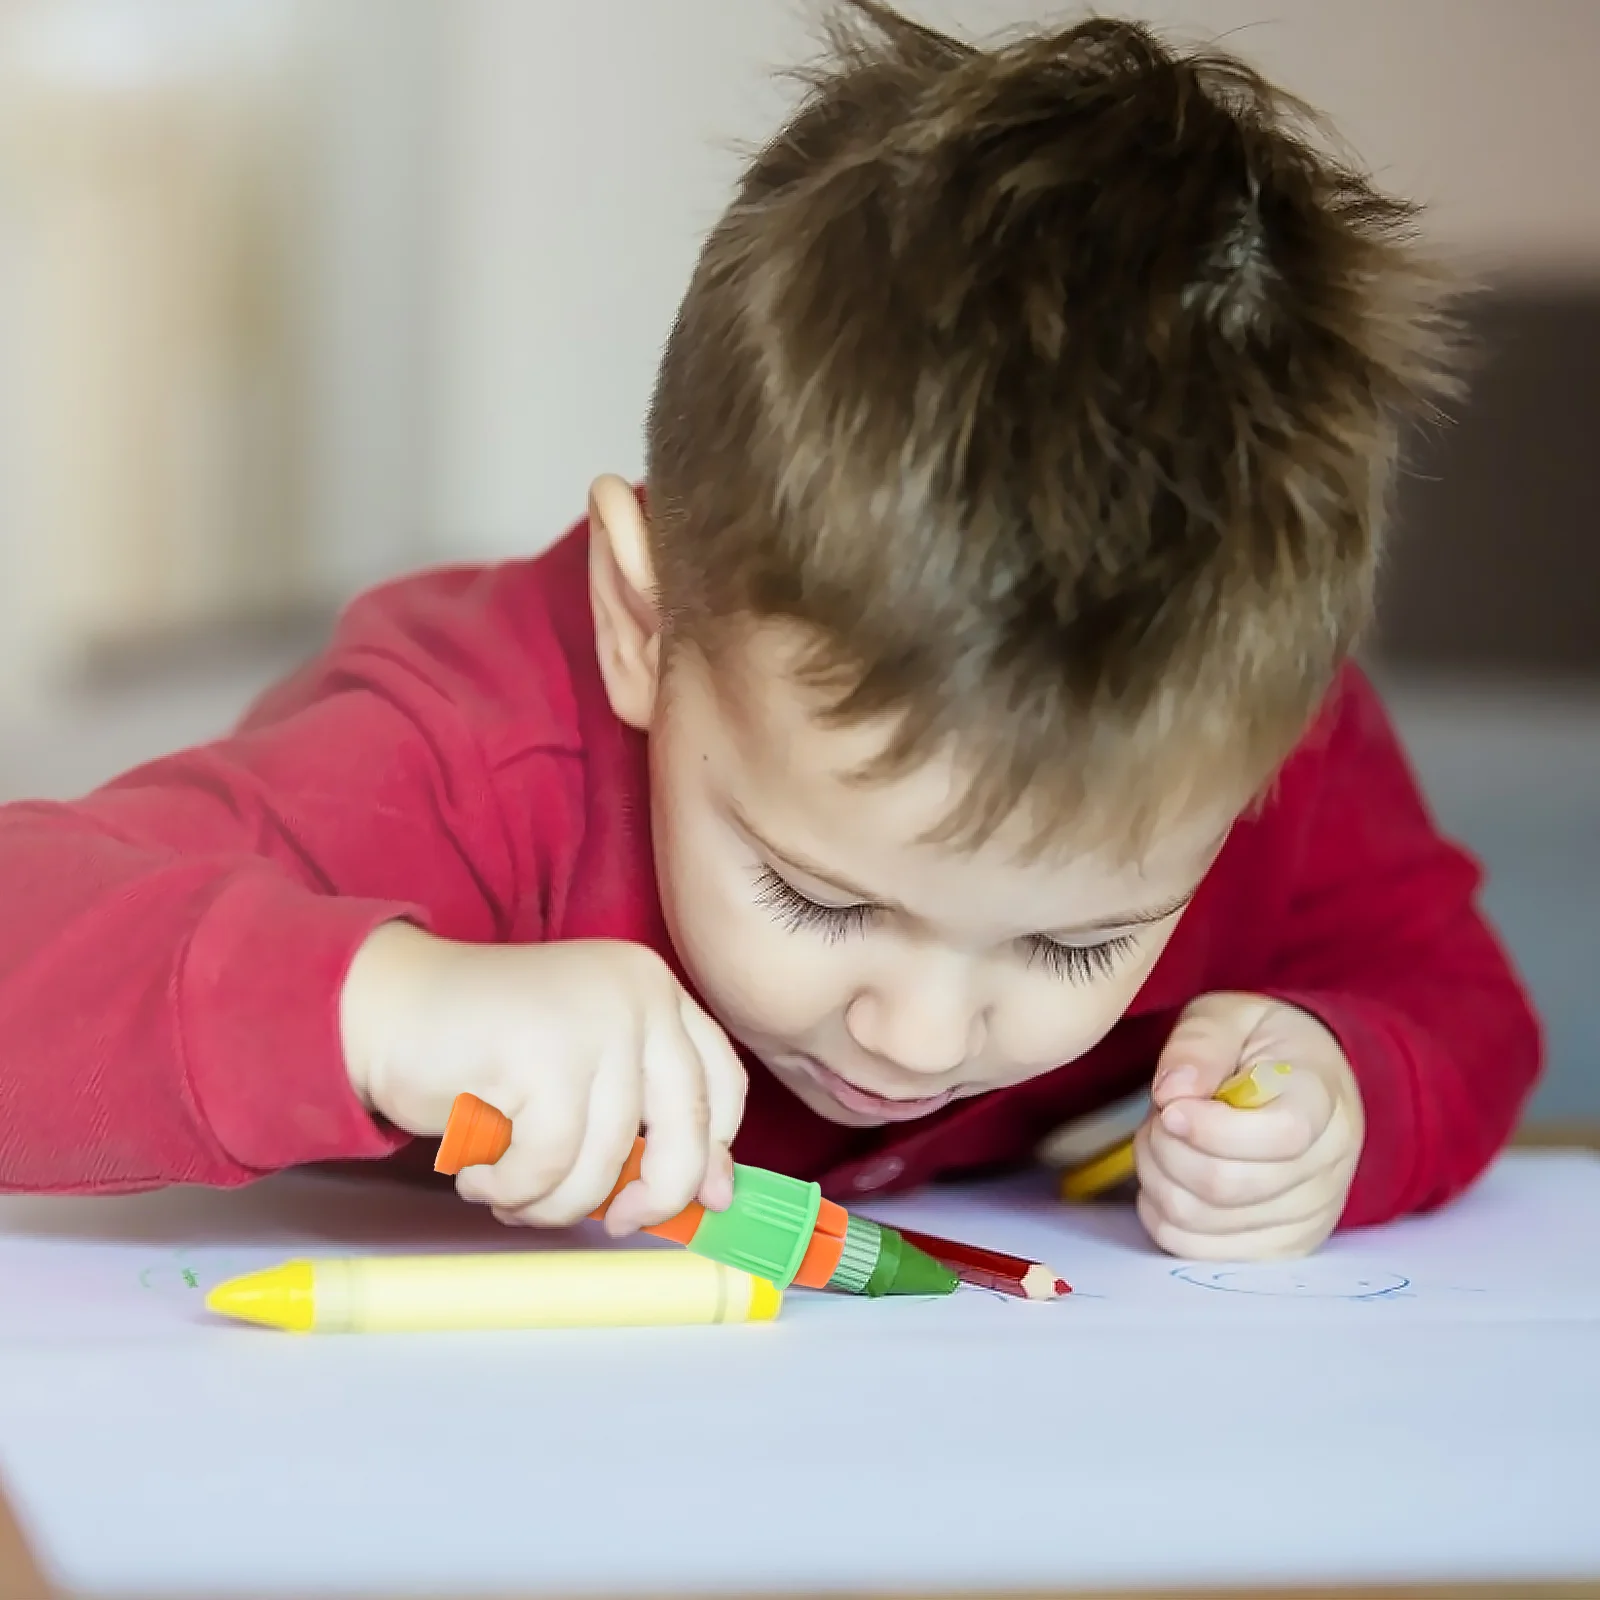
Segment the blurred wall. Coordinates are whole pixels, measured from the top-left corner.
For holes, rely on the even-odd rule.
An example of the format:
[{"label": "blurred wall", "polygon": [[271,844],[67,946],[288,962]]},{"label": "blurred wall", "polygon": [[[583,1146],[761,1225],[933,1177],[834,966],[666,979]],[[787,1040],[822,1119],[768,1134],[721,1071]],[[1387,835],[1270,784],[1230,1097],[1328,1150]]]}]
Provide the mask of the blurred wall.
[{"label": "blurred wall", "polygon": [[[779,118],[785,94],[766,74],[810,48],[806,5],[788,0],[625,0],[530,4],[523,0],[453,0],[441,89],[440,223],[434,277],[438,368],[431,528],[441,554],[510,554],[546,542],[581,508],[583,487],[595,469],[639,470],[640,425],[656,352],[702,233],[724,202],[735,166],[730,141],[759,139]],[[1600,199],[1591,159],[1600,146],[1600,3],[1572,0],[1135,0],[1116,7],[1193,37],[1216,37],[1331,114],[1355,149],[1390,185],[1430,203],[1433,232],[1475,269],[1517,287],[1600,277]],[[932,22],[976,31],[1073,13],[1040,0],[911,0],[905,9]]]},{"label": "blurred wall", "polygon": [[280,623],[425,555],[430,299],[431,166],[441,104],[432,0],[0,0],[0,711],[35,716],[84,672],[114,672],[161,642]]},{"label": "blurred wall", "polygon": [[1475,343],[1471,390],[1452,424],[1416,442],[1396,495],[1395,528],[1380,592],[1379,645],[1389,664],[1413,671],[1600,683],[1600,473],[1596,469],[1596,441],[1600,439],[1600,278],[1599,274],[1564,283],[1519,279],[1501,282],[1473,303],[1469,326]]},{"label": "blurred wall", "polygon": [[[537,550],[576,517],[595,471],[639,471],[641,423],[657,352],[702,235],[727,199],[741,143],[761,140],[782,116],[790,88],[774,74],[812,49],[815,0],[25,0],[0,0],[0,707],[37,710],[88,665],[115,672],[150,644],[324,609],[366,583],[421,562]],[[1584,670],[1600,650],[1584,599],[1600,586],[1587,446],[1596,403],[1595,284],[1600,283],[1600,198],[1584,164],[1600,143],[1600,4],[1580,0],[1129,0],[1127,10],[1192,38],[1217,38],[1326,109],[1384,181],[1429,203],[1435,237],[1494,286],[1479,315],[1494,348],[1462,427],[1430,447],[1406,489],[1383,640],[1397,660]],[[913,15],[974,33],[1074,12],[1039,0],[906,0]]]}]

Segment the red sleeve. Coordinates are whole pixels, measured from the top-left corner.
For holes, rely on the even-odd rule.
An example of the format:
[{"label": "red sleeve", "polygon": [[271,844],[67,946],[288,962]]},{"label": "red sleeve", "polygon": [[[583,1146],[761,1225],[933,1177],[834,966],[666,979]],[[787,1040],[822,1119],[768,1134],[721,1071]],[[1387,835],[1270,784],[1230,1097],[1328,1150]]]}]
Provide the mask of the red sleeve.
[{"label": "red sleeve", "polygon": [[441,575],[384,590],[354,606],[327,655],[265,700],[235,737],[146,765],[73,804],[17,803],[0,810],[0,1191],[112,1192],[183,1182],[230,1185],[309,1161],[384,1156],[404,1139],[368,1116],[348,1085],[339,1036],[338,1000],[355,949],[380,922],[405,916],[450,937],[492,939],[503,934],[538,867],[500,813],[501,764],[516,758],[485,733],[508,723],[539,731],[528,687],[535,665],[467,577]]},{"label": "red sleeve", "polygon": [[1542,1045],[1539,1025],[1509,959],[1476,906],[1482,874],[1475,860],[1436,831],[1395,733],[1370,683],[1352,669],[1336,689],[1299,773],[1286,775],[1285,804],[1304,810],[1284,935],[1278,942],[1266,991],[1315,1014],[1338,1036],[1360,1085],[1366,1112],[1366,1142],[1341,1225],[1374,1224],[1442,1204],[1472,1184],[1507,1141],[1539,1071]]}]

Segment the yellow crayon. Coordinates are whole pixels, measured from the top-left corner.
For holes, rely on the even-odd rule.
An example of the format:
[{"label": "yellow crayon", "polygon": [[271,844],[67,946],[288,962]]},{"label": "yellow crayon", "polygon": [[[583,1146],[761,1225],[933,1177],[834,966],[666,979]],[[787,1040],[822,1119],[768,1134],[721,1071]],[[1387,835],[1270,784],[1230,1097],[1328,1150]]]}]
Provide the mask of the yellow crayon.
[{"label": "yellow crayon", "polygon": [[771,1320],[777,1316],[783,1296],[770,1282],[686,1251],[601,1250],[301,1259],[221,1283],[207,1294],[206,1307],[219,1315],[296,1332],[430,1332],[704,1324]]},{"label": "yellow crayon", "polygon": [[[1098,1197],[1132,1178],[1135,1172],[1134,1141],[1126,1140],[1091,1158],[1066,1170],[1060,1180],[1060,1197],[1070,1202],[1080,1202]],[[1281,1080],[1293,1070],[1287,1062],[1254,1065],[1234,1074],[1219,1087],[1213,1097],[1238,1109],[1253,1109],[1269,1103],[1283,1091]]]},{"label": "yellow crayon", "polygon": [[1082,1202],[1098,1197],[1128,1181],[1135,1175],[1135,1148],[1133,1140],[1125,1140],[1098,1155],[1064,1170],[1060,1180],[1060,1197],[1070,1202]]}]

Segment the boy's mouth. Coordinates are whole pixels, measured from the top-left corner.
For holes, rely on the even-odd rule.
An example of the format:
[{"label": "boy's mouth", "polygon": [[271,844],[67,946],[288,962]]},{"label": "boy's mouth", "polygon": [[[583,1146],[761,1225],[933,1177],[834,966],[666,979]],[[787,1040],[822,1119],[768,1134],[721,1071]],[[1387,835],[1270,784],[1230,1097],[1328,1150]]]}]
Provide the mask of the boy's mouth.
[{"label": "boy's mouth", "polygon": [[910,1099],[895,1099],[879,1095],[855,1085],[812,1057],[799,1058],[807,1074],[834,1100],[847,1110],[888,1122],[909,1121],[931,1114],[949,1103],[956,1093],[955,1089],[949,1089],[932,1096]]}]

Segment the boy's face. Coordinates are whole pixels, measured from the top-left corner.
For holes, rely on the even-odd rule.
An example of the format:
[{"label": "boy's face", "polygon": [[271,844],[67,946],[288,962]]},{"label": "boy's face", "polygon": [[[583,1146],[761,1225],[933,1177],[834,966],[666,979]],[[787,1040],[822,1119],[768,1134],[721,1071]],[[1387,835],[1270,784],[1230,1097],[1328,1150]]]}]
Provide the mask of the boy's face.
[{"label": "boy's face", "polygon": [[788,670],[793,640],[767,626],[713,673],[691,651],[675,662],[650,726],[654,844],[660,893],[675,946],[702,998],[721,1024],[811,1109],[837,1123],[868,1126],[925,1116],[951,1101],[1048,1072],[1091,1049],[1126,1011],[1221,843],[1229,818],[1213,817],[1163,839],[1150,858],[1131,868],[1085,856],[1025,864],[1003,837],[977,852],[917,842],[945,816],[957,792],[951,764],[936,760],[898,780],[863,785],[849,774],[881,747],[885,729],[820,727]]},{"label": "boy's face", "polygon": [[1129,866],[1087,853],[1025,863],[1005,830],[978,851],[918,842],[942,822],[960,791],[957,768],[939,758],[897,780],[864,784],[852,775],[883,747],[886,728],[822,726],[792,672],[797,639],[780,625],[762,625],[711,670],[693,650],[681,650],[663,682],[638,505],[627,484],[602,479],[591,499],[591,569],[597,645],[610,699],[620,718],[649,732],[654,854],[660,891],[673,942],[697,991],[720,1024],[815,1112],[842,1125],[869,1126],[917,1118],[957,1099],[1047,1073],[1087,1052],[1124,1015],[1232,825],[1233,814],[1202,815],[1166,833],[1145,860]]}]

